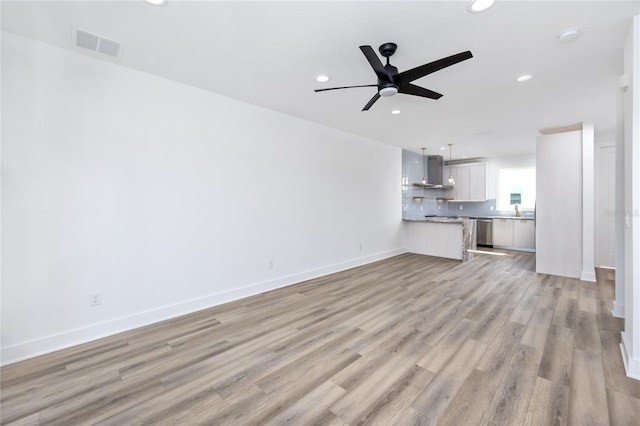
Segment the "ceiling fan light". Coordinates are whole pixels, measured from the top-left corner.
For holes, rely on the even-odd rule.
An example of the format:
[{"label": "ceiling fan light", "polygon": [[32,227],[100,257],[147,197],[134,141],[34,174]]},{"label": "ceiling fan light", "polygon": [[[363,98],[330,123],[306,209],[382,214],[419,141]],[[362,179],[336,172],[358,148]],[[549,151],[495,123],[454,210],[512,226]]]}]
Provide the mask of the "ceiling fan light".
[{"label": "ceiling fan light", "polygon": [[455,185],[455,181],[453,177],[452,176],[451,174],[448,179],[448,184],[451,185]]},{"label": "ceiling fan light", "polygon": [[398,88],[396,87],[386,87],[381,89],[380,88],[379,94],[380,96],[387,97],[392,96],[398,93]]},{"label": "ceiling fan light", "polygon": [[472,0],[468,5],[468,10],[473,13],[479,13],[484,11],[492,7],[495,2],[495,0]]},{"label": "ceiling fan light", "polygon": [[557,37],[558,41],[563,42],[567,42],[572,41],[576,39],[580,36],[580,32],[578,28],[570,28],[563,30]]}]

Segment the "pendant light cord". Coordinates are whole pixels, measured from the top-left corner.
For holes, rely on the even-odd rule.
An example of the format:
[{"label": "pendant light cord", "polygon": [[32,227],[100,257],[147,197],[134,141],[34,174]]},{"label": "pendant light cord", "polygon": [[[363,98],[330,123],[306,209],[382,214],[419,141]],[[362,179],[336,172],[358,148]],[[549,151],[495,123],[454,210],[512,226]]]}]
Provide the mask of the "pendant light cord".
[{"label": "pendant light cord", "polygon": [[422,184],[425,185],[427,184],[427,180],[426,175],[427,174],[426,159],[425,152],[426,148],[420,148],[422,149],[423,163],[423,177]]},{"label": "pendant light cord", "polygon": [[453,179],[452,172],[452,145],[453,144],[449,143],[450,153],[450,159],[449,163],[450,173],[449,177],[448,182],[450,185],[455,185],[455,180]]}]

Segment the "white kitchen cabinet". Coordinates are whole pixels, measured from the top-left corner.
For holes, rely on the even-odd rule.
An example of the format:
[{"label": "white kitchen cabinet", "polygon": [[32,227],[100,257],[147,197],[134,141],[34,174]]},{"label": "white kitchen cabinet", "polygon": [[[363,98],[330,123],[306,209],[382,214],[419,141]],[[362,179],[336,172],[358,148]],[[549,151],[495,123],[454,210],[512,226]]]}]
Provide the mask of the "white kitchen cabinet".
[{"label": "white kitchen cabinet", "polygon": [[535,249],[535,224],[534,220],[505,218],[493,218],[493,245],[510,249],[520,249],[531,250]]},{"label": "white kitchen cabinet", "polygon": [[[451,173],[456,183],[453,190],[451,190],[450,195],[454,200],[465,201],[486,201],[486,164],[482,163],[471,163],[469,164],[462,164],[451,166]],[[446,186],[450,174],[448,166],[444,168],[444,183]]]},{"label": "white kitchen cabinet", "polygon": [[517,248],[534,249],[535,247],[535,222],[532,220],[513,220],[513,246]]},{"label": "white kitchen cabinet", "polygon": [[505,219],[499,218],[501,219],[494,218],[492,222],[492,230],[493,244],[494,246],[509,247],[514,247],[514,228],[513,224],[514,220],[506,218]]},{"label": "white kitchen cabinet", "polygon": [[455,198],[457,200],[469,200],[470,194],[470,175],[468,166],[459,166],[455,168],[455,183],[456,181],[455,189],[456,193]]},{"label": "white kitchen cabinet", "polygon": [[477,200],[484,201],[487,199],[486,194],[486,164],[473,164],[469,166],[469,194],[470,200]]}]

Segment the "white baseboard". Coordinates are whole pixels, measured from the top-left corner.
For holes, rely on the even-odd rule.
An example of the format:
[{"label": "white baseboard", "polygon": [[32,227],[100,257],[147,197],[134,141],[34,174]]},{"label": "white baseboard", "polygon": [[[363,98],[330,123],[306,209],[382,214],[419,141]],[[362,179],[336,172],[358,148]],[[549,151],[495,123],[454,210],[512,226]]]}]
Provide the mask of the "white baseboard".
[{"label": "white baseboard", "polygon": [[640,380],[640,359],[633,357],[628,351],[629,346],[627,340],[625,332],[621,332],[621,341],[620,346],[622,358],[626,373],[628,377],[638,380]]},{"label": "white baseboard", "polygon": [[613,304],[612,315],[615,317],[624,319],[625,317],[625,312],[624,303],[619,303],[616,299]]},{"label": "white baseboard", "polygon": [[595,271],[582,271],[580,275],[580,280],[585,281],[593,282],[597,282]]},{"label": "white baseboard", "polygon": [[197,311],[294,284],[356,267],[395,256],[406,252],[406,248],[400,248],[323,267],[253,284],[243,287],[198,298],[184,301],[155,309],[134,314],[39,338],[2,348],[0,352],[0,365],[6,365],[91,341]]}]

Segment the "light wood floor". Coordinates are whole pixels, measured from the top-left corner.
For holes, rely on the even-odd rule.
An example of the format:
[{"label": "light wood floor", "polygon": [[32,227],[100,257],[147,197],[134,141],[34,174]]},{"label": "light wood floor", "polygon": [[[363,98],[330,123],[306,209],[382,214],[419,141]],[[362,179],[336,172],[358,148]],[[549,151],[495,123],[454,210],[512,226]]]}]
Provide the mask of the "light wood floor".
[{"label": "light wood floor", "polygon": [[598,271],[599,284],[536,274],[533,254],[508,252],[507,256],[481,255],[467,263],[408,254],[310,281],[1,368],[1,420],[3,424],[188,424],[407,425],[411,424],[574,425],[640,425],[640,382],[625,378],[619,350],[619,338],[623,323],[610,315],[614,294],[611,272]]}]

